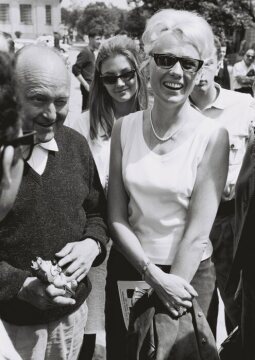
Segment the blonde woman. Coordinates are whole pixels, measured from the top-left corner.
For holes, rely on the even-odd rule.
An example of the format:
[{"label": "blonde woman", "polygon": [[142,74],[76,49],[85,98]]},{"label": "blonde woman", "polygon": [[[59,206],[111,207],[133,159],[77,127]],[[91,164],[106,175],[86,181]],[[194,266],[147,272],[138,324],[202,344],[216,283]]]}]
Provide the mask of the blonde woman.
[{"label": "blonde woman", "polygon": [[184,11],[170,10],[161,10],[148,21],[143,37],[146,53],[151,56],[149,61],[151,86],[154,94],[154,103],[152,109],[125,116],[116,123],[112,137],[108,202],[109,223],[114,246],[109,257],[106,293],[106,316],[107,358],[113,360],[123,358],[126,340],[126,331],[121,312],[117,288],[117,280],[138,280],[142,278],[152,287],[172,317],[181,317],[192,305],[192,299],[195,297],[206,316],[214,287],[215,275],[211,261],[212,247],[209,239],[209,235],[217,210],[226,179],[228,160],[228,136],[227,131],[191,107],[188,99],[199,76],[209,47],[214,41],[212,30],[206,21],[198,15]]}]

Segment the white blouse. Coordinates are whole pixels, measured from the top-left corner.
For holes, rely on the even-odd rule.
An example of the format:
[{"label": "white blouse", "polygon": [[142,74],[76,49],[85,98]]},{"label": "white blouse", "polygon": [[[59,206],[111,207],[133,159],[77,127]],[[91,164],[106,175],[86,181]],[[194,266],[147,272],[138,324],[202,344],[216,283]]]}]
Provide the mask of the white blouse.
[{"label": "white blouse", "polygon": [[[122,157],[122,174],[125,188],[129,196],[128,211],[129,221],[145,252],[154,264],[171,265],[174,259],[185,229],[188,207],[196,179],[198,169],[211,135],[218,126],[214,120],[205,118],[197,128],[182,145],[167,154],[159,155],[148,148],[143,136],[143,111],[126,116],[123,120],[121,131]],[[208,237],[208,245],[203,255],[202,261],[212,255],[212,246]]]},{"label": "white blouse", "polygon": [[90,136],[90,128],[89,111],[86,111],[77,118],[72,121],[69,117],[65,123],[65,125],[71,127],[85,137],[88,143],[94,159],[99,175],[100,179],[103,189],[107,192],[108,183],[109,175],[110,148],[110,139],[105,140],[102,136],[104,133],[100,127],[99,134],[97,138],[92,140]]}]

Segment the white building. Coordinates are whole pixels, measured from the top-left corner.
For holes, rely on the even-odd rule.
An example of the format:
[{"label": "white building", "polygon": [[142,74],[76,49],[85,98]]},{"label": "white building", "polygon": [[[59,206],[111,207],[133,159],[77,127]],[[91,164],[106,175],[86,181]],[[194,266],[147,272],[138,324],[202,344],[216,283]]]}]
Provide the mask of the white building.
[{"label": "white building", "polygon": [[62,0],[0,0],[0,31],[4,31],[14,35],[15,31],[20,31],[22,33],[22,37],[27,38],[36,38],[41,35],[52,35],[55,30],[58,33],[61,21],[61,13],[60,4]]}]

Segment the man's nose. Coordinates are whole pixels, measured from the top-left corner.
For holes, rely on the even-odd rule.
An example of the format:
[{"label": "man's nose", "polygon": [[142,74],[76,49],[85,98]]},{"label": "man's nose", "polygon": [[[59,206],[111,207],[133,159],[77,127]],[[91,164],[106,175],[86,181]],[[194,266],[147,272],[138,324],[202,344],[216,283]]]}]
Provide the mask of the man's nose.
[{"label": "man's nose", "polygon": [[199,75],[200,75],[199,78],[200,80],[204,80],[206,76],[206,69],[202,69]]},{"label": "man's nose", "polygon": [[55,103],[51,103],[46,107],[48,108],[44,109],[43,116],[48,119],[52,121],[56,120],[57,114],[56,108],[54,104]]}]

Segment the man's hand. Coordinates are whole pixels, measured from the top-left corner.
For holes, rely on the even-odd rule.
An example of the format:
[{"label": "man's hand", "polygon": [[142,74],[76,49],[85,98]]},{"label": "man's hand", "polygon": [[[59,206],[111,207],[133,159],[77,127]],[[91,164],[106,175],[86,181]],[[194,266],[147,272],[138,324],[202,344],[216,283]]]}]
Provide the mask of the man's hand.
[{"label": "man's hand", "polygon": [[69,264],[69,266],[63,271],[68,277],[68,281],[75,280],[79,282],[86,276],[90,269],[95,259],[99,254],[99,250],[96,241],[88,238],[84,240],[79,242],[68,243],[62,250],[55,254],[56,256],[61,258],[58,263],[62,268]]},{"label": "man's hand", "polygon": [[81,74],[77,76],[77,78],[81,84],[85,89],[85,90],[89,92],[90,88],[90,87],[89,83],[85,80]]},{"label": "man's hand", "polygon": [[39,309],[44,310],[58,306],[73,305],[75,304],[75,300],[64,296],[66,292],[63,288],[64,285],[61,280],[56,281],[49,285],[43,283],[35,277],[29,277],[24,281],[23,285],[18,294],[18,298],[29,303]]}]

